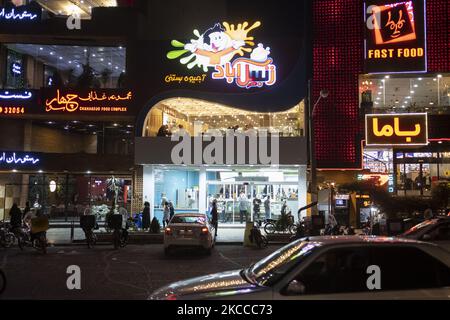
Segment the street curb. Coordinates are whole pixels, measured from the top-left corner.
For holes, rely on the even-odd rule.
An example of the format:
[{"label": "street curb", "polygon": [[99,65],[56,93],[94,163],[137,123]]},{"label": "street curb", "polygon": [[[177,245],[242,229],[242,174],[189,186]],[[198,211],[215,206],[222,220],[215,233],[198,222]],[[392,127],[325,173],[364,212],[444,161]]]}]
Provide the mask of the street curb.
[{"label": "street curb", "polygon": [[[83,242],[77,242],[75,243],[65,243],[51,244],[51,247],[70,247],[83,246],[87,246],[87,244]],[[243,242],[218,242],[214,245],[219,246],[230,246],[243,245]],[[127,245],[161,245],[164,243],[130,243]],[[110,246],[113,244],[111,243],[105,242],[101,242],[96,244],[94,247],[97,246]],[[270,245],[285,245],[288,243],[272,242],[268,244]]]}]

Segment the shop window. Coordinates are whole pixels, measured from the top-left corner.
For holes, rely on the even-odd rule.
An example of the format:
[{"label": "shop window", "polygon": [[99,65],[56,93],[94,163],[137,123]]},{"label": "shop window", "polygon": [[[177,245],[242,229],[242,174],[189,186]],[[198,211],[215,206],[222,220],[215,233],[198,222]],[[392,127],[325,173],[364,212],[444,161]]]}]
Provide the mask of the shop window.
[{"label": "shop window", "polygon": [[208,193],[207,206],[209,212],[213,201],[217,201],[219,216],[219,222],[224,223],[243,223],[248,220],[249,221],[268,219],[278,219],[282,212],[288,214],[290,213],[295,216],[298,210],[298,172],[286,170],[272,170],[268,169],[240,171],[215,169],[211,172],[208,172],[207,191]]},{"label": "shop window", "polygon": [[204,133],[210,129],[219,130],[224,134],[230,129],[244,132],[250,129],[265,129],[279,132],[280,136],[302,136],[305,134],[304,119],[304,104],[302,102],[287,111],[274,113],[253,112],[196,99],[184,98],[175,98],[162,101],[152,108],[147,117],[144,129],[143,136],[169,136],[174,132],[182,128],[192,135],[199,132]]},{"label": "shop window", "polygon": [[450,74],[427,74],[421,75],[405,77],[395,76],[361,76],[359,80],[359,86],[360,106],[364,113],[390,113],[413,112],[425,112],[433,114],[449,113],[450,109]]},{"label": "shop window", "polygon": [[[42,87],[70,87],[82,89],[87,88],[119,88],[124,87],[126,70],[126,49],[122,47],[98,47],[28,44],[17,43],[4,45],[8,48],[8,69],[7,86],[10,88],[25,88],[39,89]],[[12,74],[12,67],[15,62],[16,74]],[[29,70],[22,68],[25,64]],[[20,68],[21,74],[18,73]]]},{"label": "shop window", "polygon": [[27,84],[25,82],[25,68],[23,56],[20,52],[9,50],[7,52],[6,71],[6,75],[5,84],[6,88],[28,88]]}]

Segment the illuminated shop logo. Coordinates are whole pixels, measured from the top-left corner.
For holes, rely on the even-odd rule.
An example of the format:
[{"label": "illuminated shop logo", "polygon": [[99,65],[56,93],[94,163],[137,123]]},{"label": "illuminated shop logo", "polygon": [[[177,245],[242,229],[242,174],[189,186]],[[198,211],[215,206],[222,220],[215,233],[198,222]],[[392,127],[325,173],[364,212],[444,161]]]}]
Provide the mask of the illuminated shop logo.
[{"label": "illuminated shop logo", "polygon": [[411,113],[409,114],[387,114],[375,115],[377,114],[366,115],[366,144],[368,145],[424,145],[428,144],[427,113]]},{"label": "illuminated shop logo", "polygon": [[122,95],[115,93],[91,91],[85,96],[74,93],[61,94],[60,89],[56,90],[56,95],[46,100],[46,112],[65,111],[70,113],[78,111],[87,112],[127,112],[128,106],[118,105],[124,101],[130,101],[132,98],[132,93],[131,91],[124,95]]},{"label": "illuminated shop logo", "polygon": [[369,29],[374,29],[375,41],[377,45],[403,42],[417,39],[415,27],[413,1],[407,1],[405,2],[400,2],[391,4],[387,4],[383,6],[372,6],[369,8],[371,15],[367,21]]},{"label": "illuminated shop logo", "polygon": [[0,153],[0,165],[3,164],[8,164],[23,165],[30,164],[34,165],[38,163],[40,160],[39,158],[36,158],[27,154],[23,156],[19,156],[19,155],[15,153],[11,153],[4,152]]},{"label": "illuminated shop logo", "polygon": [[36,13],[26,11],[22,11],[15,8],[0,8],[0,21],[3,20],[12,21],[16,20],[19,21],[23,21],[27,20],[30,21],[37,20],[37,19],[39,15]]},{"label": "illuminated shop logo", "polygon": [[213,68],[211,75],[212,80],[224,80],[230,84],[234,84],[245,89],[267,86],[271,86],[276,83],[276,74],[277,68],[273,63],[273,59],[270,57],[271,51],[270,47],[266,47],[260,42],[255,49],[254,37],[248,35],[251,31],[261,26],[259,21],[249,27],[249,23],[245,22],[236,26],[225,22],[216,24],[202,33],[197,30],[193,32],[196,37],[185,44],[175,40],[171,41],[172,46],[179,49],[171,51],[167,53],[167,58],[172,60],[180,58],[180,63],[186,66],[189,70],[196,67],[201,69],[206,73],[210,72]]}]

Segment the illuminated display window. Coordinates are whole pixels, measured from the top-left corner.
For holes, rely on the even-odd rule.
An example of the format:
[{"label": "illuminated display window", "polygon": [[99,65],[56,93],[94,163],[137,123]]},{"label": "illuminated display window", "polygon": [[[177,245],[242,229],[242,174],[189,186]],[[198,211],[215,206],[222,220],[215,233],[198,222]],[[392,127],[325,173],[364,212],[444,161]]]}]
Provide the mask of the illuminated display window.
[{"label": "illuminated display window", "polygon": [[144,136],[154,136],[162,134],[161,129],[163,125],[167,126],[167,132],[172,132],[177,130],[181,126],[192,135],[194,134],[194,123],[199,122],[202,124],[202,131],[206,131],[210,129],[218,129],[223,131],[233,128],[240,130],[264,128],[273,129],[279,131],[281,136],[304,136],[304,106],[303,102],[292,108],[284,112],[272,113],[252,112],[226,106],[219,104],[196,99],[186,98],[172,98],[161,102],[152,108],[146,120],[144,128]]},{"label": "illuminated display window", "polygon": [[361,108],[366,113],[388,113],[415,112],[426,112],[430,114],[442,114],[450,111],[450,74],[429,74],[410,77],[376,76],[361,76],[359,83],[359,93]]},{"label": "illuminated display window", "polygon": [[[86,88],[120,88],[124,86],[124,82],[126,71],[126,49],[123,47],[98,47],[28,44],[17,43],[2,45],[8,49],[8,76],[6,84],[7,88],[28,88],[39,89],[43,87],[63,87]],[[27,67],[36,74],[42,74],[41,78],[28,75],[28,70],[24,66],[22,58],[25,54],[27,57]],[[25,83],[25,79],[34,79],[32,83]]]}]

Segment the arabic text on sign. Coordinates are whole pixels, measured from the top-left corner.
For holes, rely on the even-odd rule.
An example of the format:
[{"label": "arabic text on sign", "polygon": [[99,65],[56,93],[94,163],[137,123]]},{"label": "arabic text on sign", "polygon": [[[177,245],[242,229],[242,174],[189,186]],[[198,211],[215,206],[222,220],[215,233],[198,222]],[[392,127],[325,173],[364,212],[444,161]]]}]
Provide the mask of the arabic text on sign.
[{"label": "arabic text on sign", "polygon": [[33,20],[37,18],[39,16],[36,14],[30,13],[26,11],[20,12],[16,12],[14,7],[8,11],[7,8],[2,8],[0,11],[0,21],[1,19],[10,20]]},{"label": "arabic text on sign", "polygon": [[412,131],[404,131],[400,130],[400,120],[397,116],[394,119],[394,125],[384,125],[380,131],[379,126],[379,118],[372,118],[373,124],[373,132],[375,136],[380,137],[384,136],[389,137],[394,135],[400,137],[405,137],[406,142],[411,142],[413,137],[415,137],[419,135],[421,131],[421,127],[420,124],[415,124],[415,129]]},{"label": "arabic text on sign", "polygon": [[264,85],[271,86],[276,83],[276,66],[272,64],[273,60],[269,59],[262,63],[244,58],[239,58],[230,63],[228,63],[223,66],[219,65],[215,67],[215,71],[212,75],[212,79],[226,79],[227,83],[233,84],[234,80],[239,87],[244,88],[262,87]]},{"label": "arabic text on sign", "polygon": [[4,153],[0,153],[0,164],[4,163],[9,164],[33,164],[33,165],[39,162],[41,160],[28,155],[21,157],[20,157],[14,153],[10,153],[2,152]]},{"label": "arabic text on sign", "polygon": [[11,93],[8,91],[4,91],[6,92],[0,93],[0,99],[5,100],[13,100],[18,99],[23,100],[27,100],[32,98],[32,93],[28,91],[25,91],[23,94]]},{"label": "arabic text on sign", "polygon": [[167,83],[176,82],[181,83],[183,82],[193,84],[198,84],[204,82],[206,78],[206,74],[204,74],[197,76],[181,76],[174,74],[170,74],[165,77],[165,82]]},{"label": "arabic text on sign", "polygon": [[100,95],[95,91],[91,91],[86,97],[81,97],[77,94],[69,93],[65,95],[61,95],[59,88],[57,91],[57,96],[51,100],[47,99],[46,102],[46,112],[57,111],[61,111],[74,112],[78,110],[81,111],[107,111],[106,108],[109,111],[122,112],[125,107],[121,107],[116,110],[112,107],[106,106],[90,107],[92,106],[80,106],[83,102],[104,101],[104,103],[108,101],[116,102],[120,101],[131,100],[132,98],[132,92],[128,92],[126,96],[114,95],[108,95],[104,93]]}]

